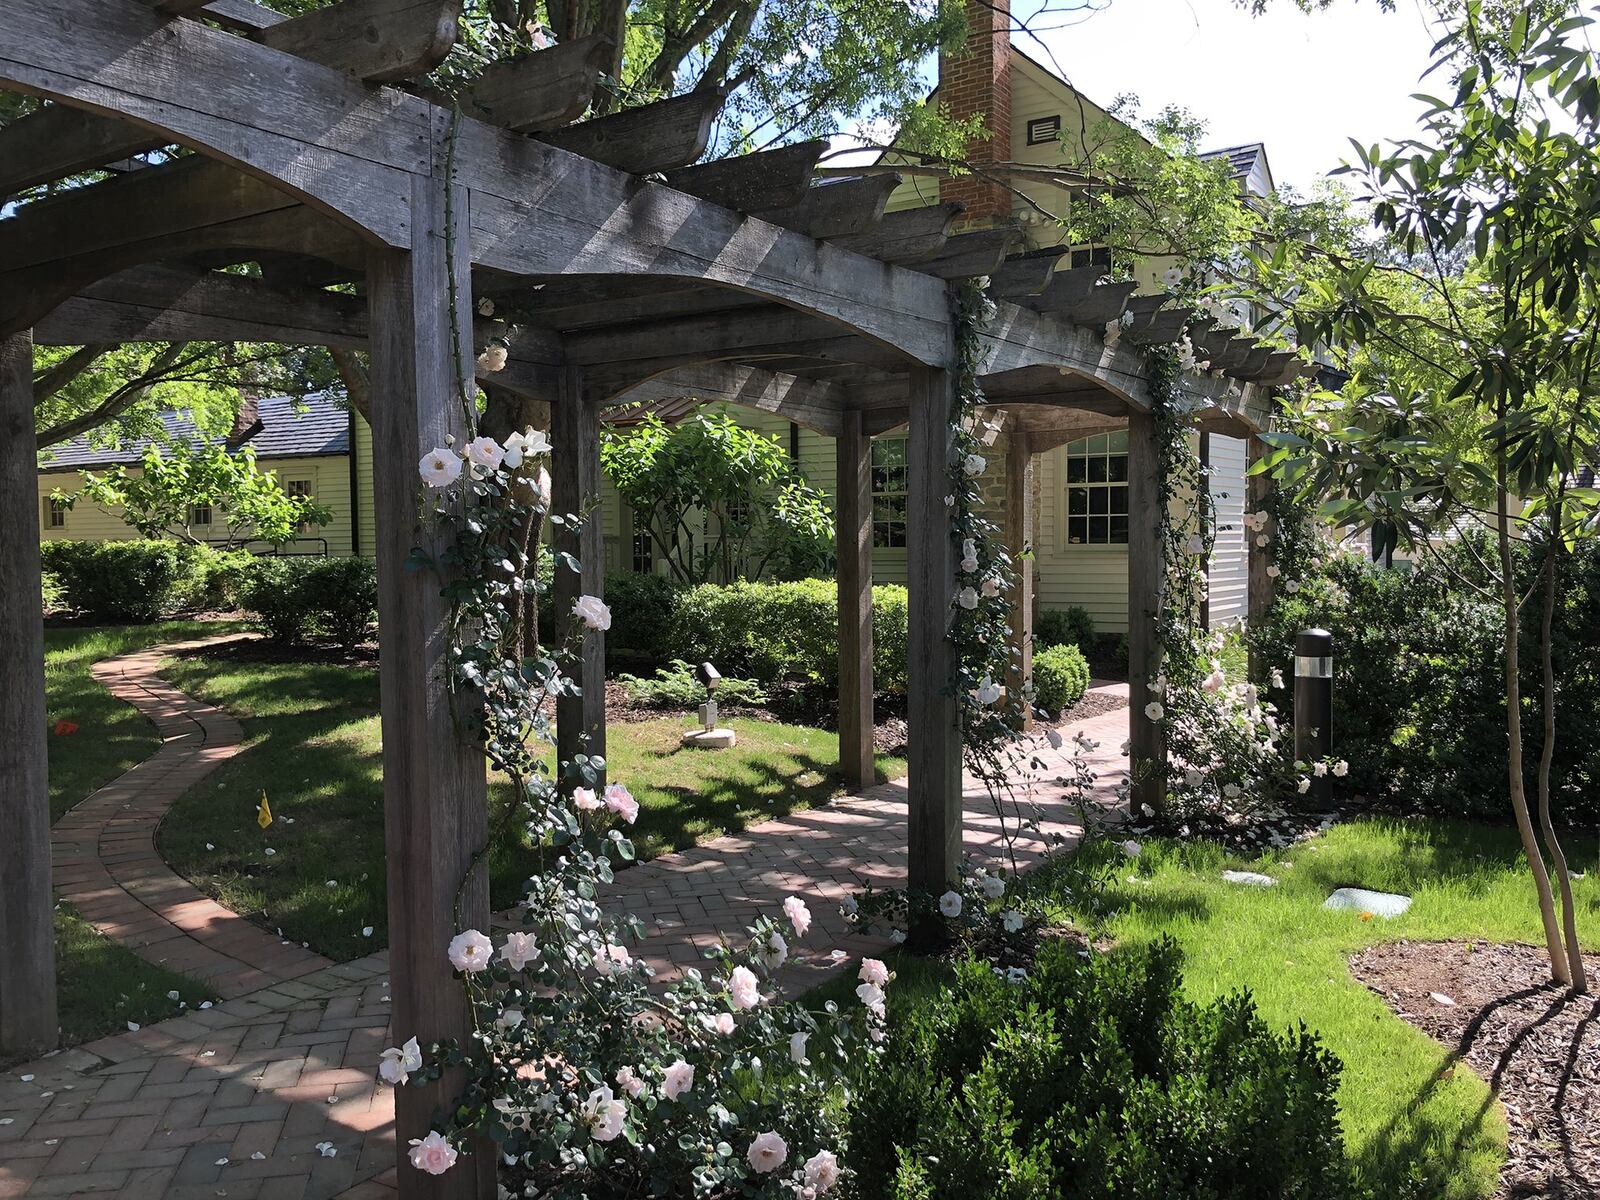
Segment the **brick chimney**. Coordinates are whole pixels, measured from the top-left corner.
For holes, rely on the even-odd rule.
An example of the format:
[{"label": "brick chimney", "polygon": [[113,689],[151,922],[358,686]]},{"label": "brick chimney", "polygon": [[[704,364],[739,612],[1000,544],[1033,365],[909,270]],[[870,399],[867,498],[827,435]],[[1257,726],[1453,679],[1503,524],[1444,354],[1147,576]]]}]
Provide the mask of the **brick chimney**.
[{"label": "brick chimney", "polygon": [[[1010,0],[966,0],[968,30],[965,45],[953,53],[940,53],[940,99],[951,119],[964,121],[976,113],[982,113],[989,137],[969,142],[965,158],[976,166],[1011,159],[1011,23]],[[1014,199],[1006,186],[973,174],[940,181],[940,199],[945,202],[958,201],[966,205],[963,224],[975,227],[990,226],[1011,219]]]}]

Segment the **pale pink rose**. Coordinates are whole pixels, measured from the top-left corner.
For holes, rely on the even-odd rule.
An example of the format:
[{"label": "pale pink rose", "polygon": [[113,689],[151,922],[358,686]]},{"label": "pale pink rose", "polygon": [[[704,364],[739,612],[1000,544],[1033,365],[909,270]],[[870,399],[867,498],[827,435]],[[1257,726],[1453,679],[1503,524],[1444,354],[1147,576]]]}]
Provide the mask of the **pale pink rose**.
[{"label": "pale pink rose", "polygon": [[631,955],[625,947],[609,943],[594,952],[593,961],[596,970],[603,975],[615,975],[626,971],[632,964]]},{"label": "pale pink rose", "polygon": [[728,988],[733,1006],[737,1009],[748,1010],[756,1007],[762,1002],[757,977],[747,967],[739,966],[734,968],[730,975]]},{"label": "pale pink rose", "polygon": [[597,1141],[606,1142],[614,1139],[621,1134],[626,1113],[626,1106],[624,1102],[615,1098],[611,1088],[602,1086],[592,1092],[580,1110],[584,1122],[589,1126],[592,1137]]},{"label": "pale pink rose", "polygon": [[499,467],[505,456],[505,451],[492,437],[481,436],[467,443],[465,453],[466,457],[475,464],[492,470]]},{"label": "pale pink rose", "polygon": [[714,1015],[702,1017],[702,1022],[708,1031],[717,1033],[723,1036],[731,1036],[737,1027],[733,1015],[727,1012],[722,1012]]},{"label": "pale pink rose", "polygon": [[616,1071],[615,1079],[618,1085],[632,1098],[637,1098],[643,1093],[646,1087],[645,1081],[638,1076],[630,1066],[623,1066]]},{"label": "pale pink rose", "polygon": [[604,799],[605,806],[618,815],[627,823],[632,824],[637,818],[640,806],[627,788],[619,783],[611,783],[605,788]]},{"label": "pale pink rose", "polygon": [[859,980],[878,988],[886,987],[890,980],[890,973],[885,963],[875,958],[866,958],[862,960],[858,976]]},{"label": "pale pink rose", "polygon": [[522,932],[513,932],[508,935],[499,957],[514,971],[522,971],[529,962],[538,957],[539,951],[534,938],[529,934]]},{"label": "pale pink rose", "polygon": [[676,1100],[692,1088],[694,1080],[695,1068],[680,1058],[665,1069],[661,1093],[666,1100]]},{"label": "pale pink rose", "polygon": [[574,601],[572,611],[590,630],[603,631],[610,629],[612,621],[610,610],[600,598],[588,595],[582,595]]},{"label": "pale pink rose", "polygon": [[819,1196],[831,1190],[839,1182],[840,1170],[836,1156],[830,1151],[822,1150],[804,1163],[804,1182]]},{"label": "pale pink rose", "polygon": [[576,807],[581,811],[595,811],[604,807],[604,802],[598,797],[593,789],[584,787],[576,787],[573,793],[573,800]]},{"label": "pale pink rose", "polygon": [[880,987],[871,983],[862,983],[856,989],[856,994],[858,998],[867,1009],[874,1014],[881,1017],[885,1010],[885,994]]},{"label": "pale pink rose", "polygon": [[508,359],[508,351],[506,346],[498,343],[492,343],[477,357],[477,364],[480,370],[492,373],[504,370]]},{"label": "pale pink rose", "polygon": [[769,1174],[781,1168],[787,1160],[788,1148],[781,1136],[773,1131],[766,1131],[757,1135],[748,1148],[746,1158],[753,1170],[762,1174]]},{"label": "pale pink rose", "polygon": [[413,1168],[435,1176],[440,1175],[451,1168],[457,1161],[458,1153],[437,1131],[430,1131],[424,1139],[410,1139],[409,1159]]},{"label": "pale pink rose", "polygon": [[405,1083],[410,1073],[420,1070],[423,1065],[423,1057],[416,1037],[411,1037],[402,1047],[385,1049],[379,1068],[379,1074],[382,1079],[393,1086],[399,1086]]},{"label": "pale pink rose", "polygon": [[784,901],[783,910],[791,924],[797,937],[804,937],[810,926],[812,919],[811,913],[803,900],[795,896],[791,896]]},{"label": "pale pink rose", "polygon": [[982,595],[989,598],[993,598],[999,595],[1000,591],[1000,584],[998,579],[991,576],[986,578],[982,581],[981,588]]},{"label": "pale pink rose", "polygon": [[486,936],[473,928],[457,935],[450,943],[448,949],[448,959],[455,969],[467,973],[474,973],[483,970],[489,965],[493,949],[492,944]]},{"label": "pale pink rose", "polygon": [[447,486],[459,477],[462,465],[461,460],[452,450],[440,447],[429,451],[419,462],[419,472],[422,479],[428,486],[437,488]]},{"label": "pale pink rose", "polygon": [[792,1034],[790,1040],[790,1058],[797,1065],[805,1066],[810,1065],[807,1055],[807,1042],[810,1035],[806,1032],[802,1031]]}]

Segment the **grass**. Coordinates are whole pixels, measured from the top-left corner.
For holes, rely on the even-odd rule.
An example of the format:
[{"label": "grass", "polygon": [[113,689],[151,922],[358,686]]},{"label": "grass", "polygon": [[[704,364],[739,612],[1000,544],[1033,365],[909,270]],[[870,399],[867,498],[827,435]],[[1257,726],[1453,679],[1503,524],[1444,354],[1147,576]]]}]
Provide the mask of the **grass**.
[{"label": "grass", "polygon": [[[48,722],[70,721],[79,727],[76,733],[49,736],[49,799],[52,821],[112,779],[153,753],[158,743],[153,727],[134,709],[111,696],[89,673],[92,663],[154,644],[218,632],[219,625],[194,622],[167,622],[143,626],[91,627],[55,627],[45,630],[45,664]],[[59,1014],[64,1044],[73,1045],[126,1029],[129,1022],[143,1025],[181,1012],[179,1000],[192,1006],[208,998],[204,985],[150,963],[100,933],[66,904],[57,904],[54,919]]]},{"label": "grass", "polygon": [[[167,861],[226,906],[330,957],[346,960],[386,945],[380,731],[376,674],[365,667],[198,656],[171,663],[164,674],[175,685],[241,717],[248,749],[178,801],[159,831],[159,847]],[[662,719],[611,727],[607,757],[611,777],[627,783],[642,806],[633,834],[641,856],[647,858],[826,800],[840,792],[835,733],[750,719],[729,722],[739,735],[738,748],[713,753],[679,747],[682,718]],[[500,907],[514,902],[533,862],[526,846],[501,845],[491,859],[492,894]],[[266,789],[277,822],[264,833],[255,822],[261,790]],[[904,762],[880,757],[879,770],[888,778],[903,772]],[[510,788],[501,781],[491,787],[491,805],[504,804]]]}]

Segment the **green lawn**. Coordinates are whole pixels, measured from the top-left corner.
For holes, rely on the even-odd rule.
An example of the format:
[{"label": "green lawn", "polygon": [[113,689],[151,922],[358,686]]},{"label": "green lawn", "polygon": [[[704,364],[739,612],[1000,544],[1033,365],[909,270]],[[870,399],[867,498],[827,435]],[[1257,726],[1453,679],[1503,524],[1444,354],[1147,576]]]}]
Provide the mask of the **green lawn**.
[{"label": "green lawn", "polygon": [[[380,739],[376,674],[368,668],[295,662],[262,662],[205,657],[174,661],[165,672],[174,685],[241,716],[249,748],[180,800],[160,828],[159,847],[167,861],[228,907],[338,960],[357,956],[385,945]],[[752,720],[732,720],[741,742],[733,751],[682,750],[677,741],[687,723],[677,717],[611,727],[608,746],[610,776],[629,785],[642,806],[633,837],[644,858],[823,801],[839,792],[836,735],[827,731]],[[492,858],[492,878],[496,905],[514,903],[532,860],[524,847],[507,843]],[[257,803],[265,787],[277,822],[265,833],[256,824]],[[886,778],[903,772],[903,762],[885,758],[878,763]],[[509,789],[503,784],[492,789],[491,803],[503,803]]]}]

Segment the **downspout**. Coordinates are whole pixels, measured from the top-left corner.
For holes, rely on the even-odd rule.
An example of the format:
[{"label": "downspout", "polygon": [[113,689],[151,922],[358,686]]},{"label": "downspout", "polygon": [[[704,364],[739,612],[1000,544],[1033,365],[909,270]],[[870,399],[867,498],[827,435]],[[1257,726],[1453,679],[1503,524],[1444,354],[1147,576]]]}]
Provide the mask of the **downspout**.
[{"label": "downspout", "polygon": [[351,529],[351,557],[360,557],[360,513],[359,480],[357,457],[357,414],[353,406],[348,411],[348,427],[347,440],[348,444],[349,502]]}]

